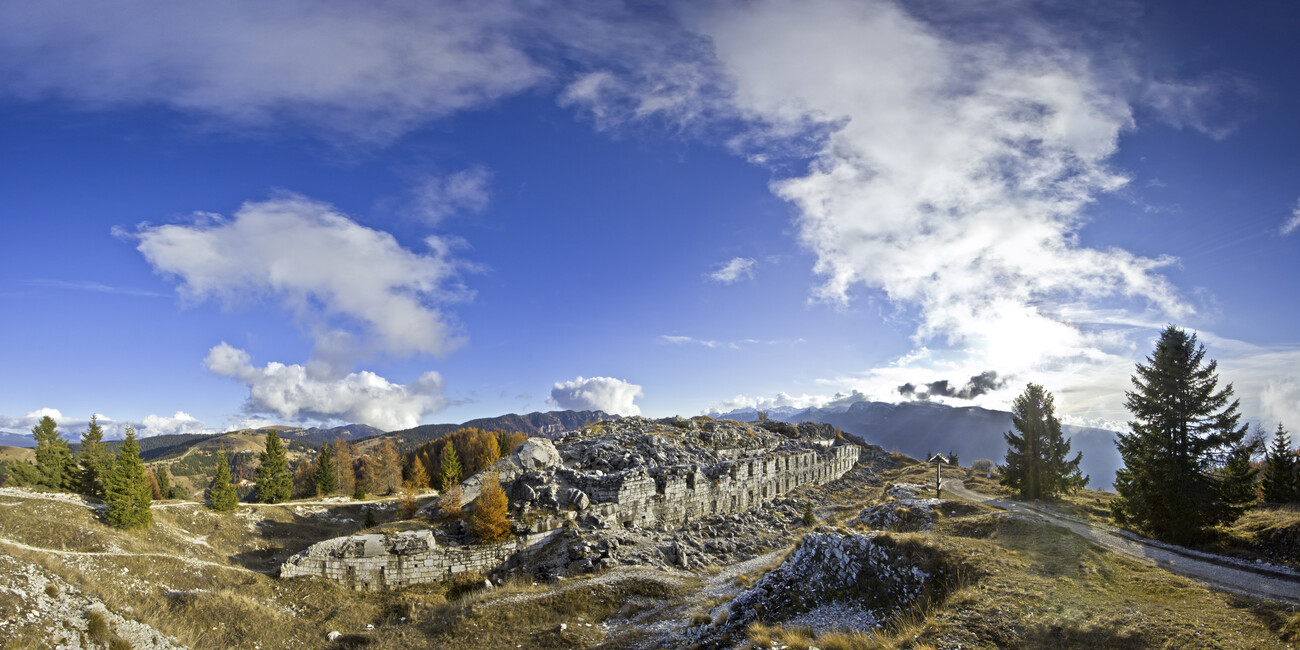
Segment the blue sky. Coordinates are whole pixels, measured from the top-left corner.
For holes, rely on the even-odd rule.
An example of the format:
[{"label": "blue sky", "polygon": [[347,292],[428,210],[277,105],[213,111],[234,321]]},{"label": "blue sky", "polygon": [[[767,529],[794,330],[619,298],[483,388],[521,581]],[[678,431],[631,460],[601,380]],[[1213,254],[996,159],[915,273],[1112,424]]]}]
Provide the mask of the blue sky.
[{"label": "blue sky", "polygon": [[753,406],[820,405],[845,396],[898,402],[941,380],[958,389],[982,374],[992,389],[932,400],[1005,409],[1027,381],[1044,383],[1069,423],[1122,426],[1128,377],[1168,322],[1196,330],[1254,421],[1300,423],[1300,272],[1300,126],[1297,122],[1300,12],[1289,3],[1115,3],[1080,11],[1071,3],[820,2],[564,3],[235,3],[198,7],[146,2],[0,6],[0,255],[0,429],[25,432],[45,412],[75,433],[92,413],[152,435],[276,422],[314,424],[360,421],[387,429],[515,412],[577,407],[660,416]]}]

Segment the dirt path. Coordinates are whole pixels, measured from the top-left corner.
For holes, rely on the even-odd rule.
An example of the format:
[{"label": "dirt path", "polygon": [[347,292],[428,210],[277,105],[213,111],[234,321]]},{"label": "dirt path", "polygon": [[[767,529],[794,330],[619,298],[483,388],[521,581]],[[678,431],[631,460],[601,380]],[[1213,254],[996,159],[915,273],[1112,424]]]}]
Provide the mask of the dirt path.
[{"label": "dirt path", "polygon": [[100,557],[148,557],[175,560],[191,566],[197,566],[217,568],[244,573],[258,573],[249,569],[184,556],[158,553],[146,553],[119,551],[101,551],[97,552],[85,551],[71,551],[32,546],[15,540],[0,538],[0,546],[9,546],[31,551],[63,556]]},{"label": "dirt path", "polygon": [[942,487],[948,495],[984,503],[1010,511],[1038,516],[1053,524],[1067,529],[1113,552],[1146,564],[1223,589],[1254,596],[1300,604],[1300,573],[1277,567],[1257,567],[1242,561],[1170,545],[1113,527],[1088,522],[1045,508],[995,497],[967,489],[961,480],[945,479]]}]

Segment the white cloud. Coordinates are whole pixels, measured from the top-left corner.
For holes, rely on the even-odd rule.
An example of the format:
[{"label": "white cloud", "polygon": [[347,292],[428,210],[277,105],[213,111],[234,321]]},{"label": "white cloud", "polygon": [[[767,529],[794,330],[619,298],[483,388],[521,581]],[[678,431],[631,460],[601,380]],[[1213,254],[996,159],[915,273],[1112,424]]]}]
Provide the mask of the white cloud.
[{"label": "white cloud", "polygon": [[459,266],[449,253],[449,242],[435,237],[425,239],[430,251],[422,254],[406,250],[390,234],[362,226],[325,203],[290,194],[242,205],[231,220],[208,214],[187,225],[140,226],[138,249],[159,273],[178,277],[183,297],[198,301],[214,297],[230,303],[266,295],[279,300],[314,330],[323,360],[353,345],[355,337],[343,327],[358,323],[370,346],[395,354],[415,353],[444,355],[464,342],[450,321],[435,305],[464,298],[468,293],[454,281]]},{"label": "white cloud", "polygon": [[446,176],[433,176],[425,178],[414,190],[414,211],[418,217],[430,223],[435,223],[460,212],[482,212],[489,204],[488,184],[492,175],[483,167],[475,166]]},{"label": "white cloud", "polygon": [[177,434],[210,433],[214,431],[205,427],[204,423],[191,415],[182,411],[176,411],[172,416],[161,416],[153,414],[147,415],[141,422],[137,429],[141,437],[147,437],[160,435]]},{"label": "white cloud", "polygon": [[521,47],[520,31],[531,26],[526,5],[508,2],[461,3],[457,2],[325,3],[300,0],[273,3],[241,0],[188,6],[136,1],[109,5],[90,1],[31,5],[0,3],[0,93],[21,98],[62,97],[86,105],[159,104],[243,124],[261,124],[286,116],[366,139],[388,139],[426,120],[484,104],[535,85],[549,76]]},{"label": "white cloud", "polygon": [[446,406],[446,399],[442,396],[443,380],[437,372],[427,372],[409,385],[395,384],[369,371],[354,372],[342,377],[318,374],[309,367],[271,362],[263,367],[254,366],[248,353],[223,342],[210,350],[205,360],[206,367],[215,374],[235,379],[249,388],[249,396],[243,408],[249,414],[276,415],[290,421],[322,421],[341,420],[351,423],[361,423],[387,430],[405,429],[419,425],[425,415],[439,411]]},{"label": "white cloud", "polygon": [[1280,231],[1283,236],[1290,234],[1298,228],[1300,228],[1300,200],[1298,200],[1296,206],[1292,211],[1292,215],[1284,225],[1282,226]]},{"label": "white cloud", "polygon": [[597,377],[585,378],[578,376],[575,380],[555,383],[546,403],[568,410],[600,410],[608,413],[629,416],[641,414],[640,408],[633,401],[643,396],[642,387],[623,380],[610,377]]},{"label": "white cloud", "polygon": [[708,275],[715,282],[727,285],[733,284],[744,279],[754,279],[756,262],[753,258],[736,257],[726,262],[719,264],[717,268]]}]

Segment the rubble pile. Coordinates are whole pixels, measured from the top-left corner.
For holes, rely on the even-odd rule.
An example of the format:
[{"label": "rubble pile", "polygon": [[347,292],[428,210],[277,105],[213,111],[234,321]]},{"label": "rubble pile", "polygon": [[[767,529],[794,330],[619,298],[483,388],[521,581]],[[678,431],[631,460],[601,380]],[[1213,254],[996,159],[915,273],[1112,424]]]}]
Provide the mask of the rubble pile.
[{"label": "rubble pile", "polygon": [[879,626],[891,612],[907,605],[922,595],[932,576],[919,567],[925,563],[914,556],[920,549],[900,545],[886,534],[875,532],[864,534],[837,532],[823,527],[807,535],[779,567],[769,572],[750,589],[742,593],[732,601],[726,623],[714,632],[741,630],[761,616],[762,620],[775,623],[814,619],[824,608],[835,612],[839,629],[869,630]]}]

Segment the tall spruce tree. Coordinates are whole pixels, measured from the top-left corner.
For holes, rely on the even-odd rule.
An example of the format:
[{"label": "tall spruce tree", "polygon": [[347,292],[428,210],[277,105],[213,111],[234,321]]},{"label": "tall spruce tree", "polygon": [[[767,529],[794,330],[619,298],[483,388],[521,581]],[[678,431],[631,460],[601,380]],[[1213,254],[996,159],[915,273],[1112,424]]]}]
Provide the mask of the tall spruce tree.
[{"label": "tall spruce tree", "polygon": [[1022,499],[1049,498],[1064,492],[1071,492],[1085,486],[1090,479],[1080,471],[1081,451],[1070,460],[1071,442],[1062,435],[1059,419],[1054,415],[1054,397],[1040,385],[1029,383],[1022,394],[1013,400],[1012,421],[1017,434],[1011,431],[1003,434],[1008,446],[1001,480],[1002,484],[1017,491]]},{"label": "tall spruce tree", "polygon": [[75,491],[80,485],[76,462],[66,441],[61,438],[55,422],[50,416],[46,415],[31,430],[37,446],[35,450],[36,466],[40,475],[40,484],[44,487],[56,490]]},{"label": "tall spruce tree", "polygon": [[103,442],[103,430],[97,421],[97,415],[92,414],[88,429],[81,435],[81,450],[79,456],[81,493],[88,495],[102,498],[104,494],[104,484],[107,473],[112,462],[111,452],[107,444]]},{"label": "tall spruce tree", "polygon": [[1238,401],[1233,398],[1233,385],[1218,388],[1217,361],[1205,362],[1205,350],[1195,336],[1171,325],[1164,330],[1146,364],[1138,363],[1132,381],[1134,389],[1126,393],[1126,406],[1133,416],[1129,433],[1119,433],[1116,443],[1125,466],[1117,472],[1115,486],[1120,495],[1111,502],[1112,513],[1120,523],[1130,523],[1159,538],[1184,544],[1201,538],[1208,527],[1230,520],[1236,513],[1233,501],[1240,486],[1222,470],[1245,436],[1249,427],[1239,424]]},{"label": "tall spruce tree", "polygon": [[166,499],[178,498],[176,494],[176,486],[172,485],[169,471],[167,465],[163,464],[158,464],[155,470],[155,477],[159,486],[161,498]]},{"label": "tall spruce tree", "polygon": [[331,444],[324,444],[318,456],[314,477],[317,494],[321,496],[333,495],[338,489],[338,482],[337,469],[334,461],[332,448]]},{"label": "tall spruce tree", "polygon": [[213,480],[208,490],[209,507],[213,510],[219,512],[227,512],[235,509],[238,503],[238,495],[236,489],[231,483],[231,473],[224,447],[218,451],[216,468]]},{"label": "tall spruce tree", "polygon": [[105,500],[108,506],[106,517],[113,525],[125,528],[147,527],[153,524],[150,506],[152,499],[152,491],[142,462],[139,456],[139,446],[135,438],[135,428],[129,424],[126,429],[126,438],[107,476],[105,484]]},{"label": "tall spruce tree", "polygon": [[293,477],[289,471],[286,451],[276,431],[272,429],[266,433],[266,448],[259,457],[261,463],[256,471],[257,492],[258,500],[264,503],[278,503],[291,499],[293,488]]},{"label": "tall spruce tree", "polygon": [[1262,482],[1263,497],[1266,502],[1275,503],[1287,503],[1300,501],[1300,459],[1292,452],[1290,436],[1280,422],[1274,436],[1274,440],[1268,451]]}]

